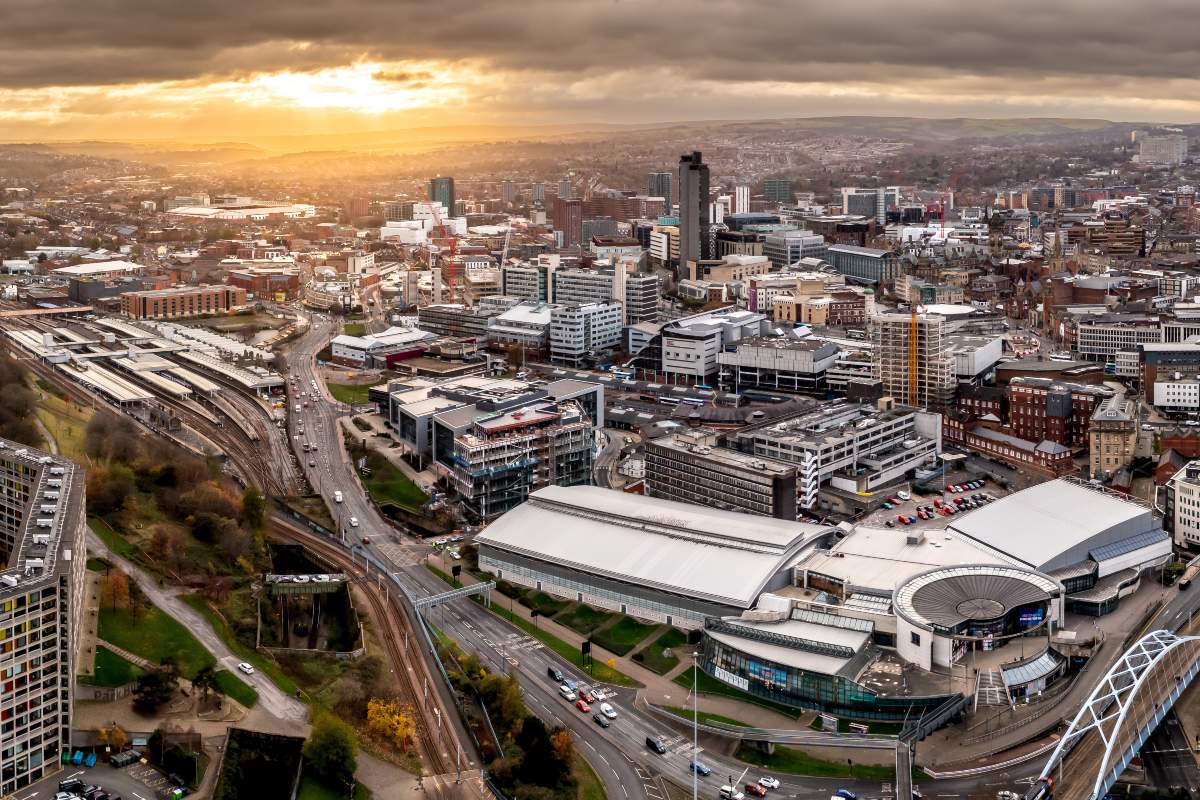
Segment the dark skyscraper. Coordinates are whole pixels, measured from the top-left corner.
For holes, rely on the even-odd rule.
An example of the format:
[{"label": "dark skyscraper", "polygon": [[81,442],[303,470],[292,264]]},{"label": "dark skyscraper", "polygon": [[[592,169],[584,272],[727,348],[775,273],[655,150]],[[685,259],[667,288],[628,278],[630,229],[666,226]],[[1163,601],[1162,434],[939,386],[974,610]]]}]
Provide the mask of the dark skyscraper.
[{"label": "dark skyscraper", "polygon": [[792,191],[792,184],[790,180],[786,179],[767,179],[764,184],[764,198],[767,202],[783,204],[794,202],[794,197]]},{"label": "dark skyscraper", "polygon": [[701,153],[695,151],[680,157],[678,169],[680,236],[680,265],[685,268],[688,261],[697,261],[712,257],[709,233],[709,166],[703,163]]},{"label": "dark skyscraper", "polygon": [[435,177],[430,180],[428,193],[430,201],[443,203],[449,214],[453,215],[455,208],[455,192],[454,179],[450,177]]},{"label": "dark skyscraper", "polygon": [[660,197],[664,198],[666,202],[667,212],[669,213],[672,202],[672,174],[668,172],[652,172],[648,174],[648,185],[647,196],[652,197]]}]

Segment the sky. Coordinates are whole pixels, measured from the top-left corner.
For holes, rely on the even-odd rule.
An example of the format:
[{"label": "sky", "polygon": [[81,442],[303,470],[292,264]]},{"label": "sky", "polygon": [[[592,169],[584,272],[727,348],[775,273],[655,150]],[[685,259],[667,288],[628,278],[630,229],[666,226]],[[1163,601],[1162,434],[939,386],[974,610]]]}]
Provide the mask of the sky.
[{"label": "sky", "polygon": [[169,139],[251,142],[256,135],[329,134],[447,125],[591,124],[852,115],[944,117],[1075,117],[1184,123],[1200,120],[1200,2],[1193,0],[1003,0],[980,3],[945,0],[827,2],[818,0],[291,0],[4,0],[0,17],[0,140]]}]

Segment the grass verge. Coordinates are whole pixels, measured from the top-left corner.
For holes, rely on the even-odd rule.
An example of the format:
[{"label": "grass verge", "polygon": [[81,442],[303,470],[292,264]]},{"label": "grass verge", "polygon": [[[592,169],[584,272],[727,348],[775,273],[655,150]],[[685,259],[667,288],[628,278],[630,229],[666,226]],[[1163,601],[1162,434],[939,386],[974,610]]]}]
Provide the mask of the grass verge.
[{"label": "grass verge", "polygon": [[90,676],[80,676],[79,681],[85,684],[102,687],[116,687],[123,686],[133,681],[143,673],[142,669],[102,646],[97,646],[95,656],[94,674]]},{"label": "grass verge", "polygon": [[642,623],[628,616],[623,616],[613,624],[593,634],[592,640],[609,651],[624,656],[660,626],[656,624],[648,624]]},{"label": "grass verge", "polygon": [[614,614],[592,608],[583,604],[576,604],[555,616],[555,621],[568,627],[584,636],[588,636],[613,618]]},{"label": "grass verge", "polygon": [[327,383],[326,385],[330,393],[340,402],[352,405],[362,405],[369,402],[368,393],[370,387],[365,385],[358,385],[331,383]]},{"label": "grass verge", "polygon": [[99,517],[92,516],[88,518],[88,523],[91,528],[112,552],[129,560],[137,562],[141,552],[132,544],[111,527],[106,521]]},{"label": "grass verge", "polygon": [[206,619],[223,642],[236,656],[270,677],[280,690],[295,697],[298,688],[297,684],[283,672],[276,662],[240,642],[229,628],[225,621],[209,604],[202,596],[194,594],[181,596],[183,601],[192,607]]},{"label": "grass verge", "polygon": [[369,476],[362,477],[363,483],[373,500],[381,505],[391,504],[412,511],[419,511],[429,499],[419,487],[385,457],[376,451],[368,450],[366,454],[367,464],[371,471]]},{"label": "grass verge", "polygon": [[137,616],[125,609],[101,608],[98,631],[99,638],[155,663],[161,663],[168,658],[173,658],[183,676],[190,678],[203,667],[215,665],[215,659],[185,627],[158,608],[151,606]]},{"label": "grass verge", "polygon": [[595,772],[585,759],[576,752],[572,760],[572,774],[575,779],[577,788],[576,796],[577,800],[606,800],[606,795],[603,786]]},{"label": "grass verge", "polygon": [[[754,727],[745,722],[721,715],[703,711],[698,711],[697,715],[697,720],[701,723],[714,722],[739,727]],[[685,719],[690,722],[692,718],[692,709],[675,706],[663,706],[664,709],[672,713]]]},{"label": "grass verge", "polygon": [[[868,720],[863,720],[862,724],[868,725],[870,734],[898,735],[904,726],[900,723]],[[849,725],[857,720],[838,717],[838,733],[851,733]],[[813,719],[809,725],[809,729],[820,731],[824,730],[819,716]]]},{"label": "grass verge", "polygon": [[[652,643],[641,650],[633,657],[647,668],[661,675],[668,673],[680,663],[680,659],[676,654],[682,646],[686,644],[687,638],[682,631],[673,628],[666,631]],[[663,651],[670,648],[672,655],[664,656]]]},{"label": "grass verge", "polygon": [[[741,745],[734,754],[737,759],[772,771],[813,777],[844,778],[878,781],[894,781],[895,771],[894,766],[870,765],[860,765],[828,761],[816,758],[793,748],[777,745],[773,754],[769,755],[751,746]],[[919,770],[914,770],[914,779],[923,780],[929,777]]]},{"label": "grass verge", "polygon": [[366,327],[365,323],[349,322],[344,324],[343,329],[343,333],[348,336],[362,337],[366,332]]},{"label": "grass verge", "polygon": [[[578,648],[539,628],[521,616],[513,613],[494,603],[489,610],[493,613],[507,620],[543,643],[561,657],[583,670],[588,671],[583,664],[583,658]],[[598,681],[611,684],[630,687],[639,685],[631,678],[602,662],[594,661],[591,671],[592,676]],[[480,597],[476,596],[472,600],[482,603]]]},{"label": "grass verge", "polygon": [[258,692],[250,686],[245,683],[232,673],[226,670],[218,670],[215,674],[217,685],[226,696],[247,708],[251,708],[258,700]]},{"label": "grass verge", "polygon": [[[297,800],[346,800],[346,790],[333,788],[313,777],[306,775],[301,778],[298,789]],[[356,783],[354,789],[353,800],[368,800],[371,796],[370,792],[362,783]]]}]

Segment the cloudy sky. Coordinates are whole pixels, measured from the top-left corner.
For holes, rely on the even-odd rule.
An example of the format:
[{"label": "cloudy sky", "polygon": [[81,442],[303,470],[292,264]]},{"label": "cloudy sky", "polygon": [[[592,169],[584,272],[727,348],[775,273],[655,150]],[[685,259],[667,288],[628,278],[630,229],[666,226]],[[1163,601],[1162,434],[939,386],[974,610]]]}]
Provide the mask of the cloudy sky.
[{"label": "cloudy sky", "polygon": [[827,2],[823,0],[125,0],[4,0],[0,12],[0,140],[180,137],[227,140],[293,133],[333,133],[451,124],[615,123],[850,114],[925,116],[1050,116],[1186,122],[1200,121],[1200,3],[1195,0],[1008,0],[980,3],[945,0]]}]

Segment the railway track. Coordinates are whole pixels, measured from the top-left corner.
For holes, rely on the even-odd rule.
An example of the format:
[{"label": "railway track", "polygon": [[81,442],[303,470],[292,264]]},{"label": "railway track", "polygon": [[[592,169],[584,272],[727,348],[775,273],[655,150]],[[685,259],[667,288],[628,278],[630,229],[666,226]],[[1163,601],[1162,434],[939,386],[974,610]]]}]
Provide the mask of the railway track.
[{"label": "railway track", "polygon": [[[272,520],[273,533],[289,541],[299,543],[325,560],[338,566],[358,584],[370,603],[372,616],[379,622],[376,629],[387,655],[403,685],[408,699],[421,714],[424,722],[418,726],[418,746],[425,764],[434,775],[452,773],[457,767],[455,756],[458,747],[455,736],[449,729],[454,719],[438,701],[435,681],[441,679],[429,674],[419,650],[418,637],[404,621],[406,617],[398,599],[389,593],[386,600],[367,571],[340,546],[320,536],[277,518]],[[433,725],[429,724],[430,717],[437,719]]]}]

